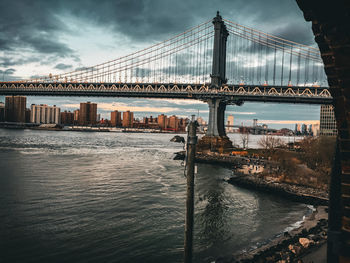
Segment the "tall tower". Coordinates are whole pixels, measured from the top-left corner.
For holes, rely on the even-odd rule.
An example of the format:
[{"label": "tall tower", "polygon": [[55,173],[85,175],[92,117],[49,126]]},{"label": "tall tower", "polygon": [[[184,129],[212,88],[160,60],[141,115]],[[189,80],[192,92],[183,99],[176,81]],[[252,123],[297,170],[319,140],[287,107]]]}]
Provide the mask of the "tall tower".
[{"label": "tall tower", "polygon": [[[225,126],[225,116],[226,102],[219,98],[214,98],[206,100],[209,107],[209,113],[208,128],[205,137],[204,135],[197,145],[197,149],[201,151],[206,150],[223,152],[233,148],[232,143],[226,135]],[[222,85],[227,83],[226,74],[226,48],[227,38],[229,34],[224,22],[218,11],[216,16],[213,20],[214,28],[213,62],[212,66],[211,83],[210,89],[219,89]]]},{"label": "tall tower", "polygon": [[5,121],[12,122],[25,122],[26,101],[26,97],[22,96],[7,96],[5,99]]},{"label": "tall tower", "polygon": [[223,84],[227,83],[226,74],[226,46],[227,38],[229,34],[227,29],[223,21],[221,16],[219,15],[219,11],[217,11],[217,16],[213,19],[214,29],[214,40],[213,55],[213,59],[211,79],[211,87],[219,87]]}]

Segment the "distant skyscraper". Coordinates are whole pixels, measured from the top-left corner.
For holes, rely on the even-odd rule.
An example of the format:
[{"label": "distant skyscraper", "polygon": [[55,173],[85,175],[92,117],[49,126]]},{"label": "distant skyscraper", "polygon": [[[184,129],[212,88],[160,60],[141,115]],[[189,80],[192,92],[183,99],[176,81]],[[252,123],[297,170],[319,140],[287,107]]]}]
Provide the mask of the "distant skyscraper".
[{"label": "distant skyscraper", "polygon": [[88,102],[86,103],[80,103],[79,118],[79,124],[82,125],[95,125],[97,121],[97,104],[95,103]]},{"label": "distant skyscraper", "polygon": [[320,124],[318,123],[316,124],[312,124],[311,127],[311,132],[313,136],[318,136],[320,131]]},{"label": "distant skyscraper", "polygon": [[26,108],[25,113],[25,121],[26,123],[30,123],[31,113],[31,109]]},{"label": "distant skyscraper", "polygon": [[302,124],[301,131],[301,132],[303,135],[307,135],[307,125],[306,124]]},{"label": "distant skyscraper", "polygon": [[172,130],[177,131],[179,127],[179,118],[178,120],[177,116],[173,115],[174,116],[170,116],[169,119],[169,128],[174,129]]},{"label": "distant skyscraper", "polygon": [[74,119],[73,124],[78,124],[79,122],[79,109],[74,110],[74,114],[73,112],[74,116]]},{"label": "distant skyscraper", "polygon": [[253,119],[253,127],[257,127],[258,119]]},{"label": "distant skyscraper", "polygon": [[112,111],[111,114],[111,124],[113,127],[117,127],[121,126],[122,123],[121,118],[121,112],[119,112],[116,110],[114,111]]},{"label": "distant skyscraper", "polygon": [[123,116],[122,125],[124,127],[133,127],[134,116],[133,112],[127,111],[125,112],[123,112]]},{"label": "distant skyscraper", "polygon": [[61,119],[60,112],[60,108],[55,105],[54,106],[42,105],[44,104],[39,105],[31,104],[30,122],[34,123],[43,124],[60,124]]},{"label": "distant skyscraper", "polygon": [[14,122],[25,122],[26,120],[26,110],[27,98],[22,96],[7,96],[5,99],[5,121]]},{"label": "distant skyscraper", "polygon": [[231,127],[227,127],[227,132],[233,132],[233,127],[232,127],[234,124],[234,117],[233,115],[229,115],[227,119],[227,126],[229,126]]},{"label": "distant skyscraper", "polygon": [[0,122],[4,122],[5,118],[5,104],[1,102],[0,103]]},{"label": "distant skyscraper", "polygon": [[74,113],[73,113],[69,111],[63,111],[65,112],[61,112],[61,124],[68,125],[72,125],[74,122]]},{"label": "distant skyscraper", "polygon": [[320,116],[320,135],[331,136],[336,136],[337,134],[337,129],[335,117],[334,112],[334,107],[331,105],[321,105]]},{"label": "distant skyscraper", "polygon": [[167,127],[167,116],[163,114],[159,115],[158,116],[158,124],[161,129],[166,129]]}]

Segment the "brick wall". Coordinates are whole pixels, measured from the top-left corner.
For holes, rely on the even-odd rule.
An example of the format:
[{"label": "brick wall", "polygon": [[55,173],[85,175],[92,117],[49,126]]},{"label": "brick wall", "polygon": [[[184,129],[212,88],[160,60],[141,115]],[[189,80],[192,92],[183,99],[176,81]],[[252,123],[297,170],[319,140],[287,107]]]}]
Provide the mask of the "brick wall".
[{"label": "brick wall", "polygon": [[325,71],[327,75],[331,93],[334,99],[335,113],[339,133],[338,137],[340,150],[341,162],[341,191],[342,197],[341,208],[342,223],[341,221],[342,243],[340,262],[350,262],[350,0],[334,0],[330,1],[310,0],[295,0],[304,14],[305,19],[312,22],[312,27],[316,41],[319,47],[325,67]]}]

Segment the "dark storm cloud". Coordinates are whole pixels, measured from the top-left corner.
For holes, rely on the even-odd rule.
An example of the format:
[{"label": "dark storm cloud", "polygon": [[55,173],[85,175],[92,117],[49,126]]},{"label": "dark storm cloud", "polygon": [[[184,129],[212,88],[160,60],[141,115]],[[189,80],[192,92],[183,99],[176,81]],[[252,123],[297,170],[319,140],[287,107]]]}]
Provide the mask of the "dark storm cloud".
[{"label": "dark storm cloud", "polygon": [[[239,0],[232,1],[228,0],[215,1],[207,0],[180,1],[166,0],[119,0],[115,1],[107,0],[78,0],[72,1],[68,0],[54,1],[35,0],[31,1],[21,0],[1,0],[0,5],[2,12],[0,19],[0,50],[7,51],[17,51],[21,49],[30,50],[45,55],[52,55],[58,58],[70,57],[77,61],[80,61],[68,44],[60,40],[60,34],[65,32],[72,33],[63,21],[70,15],[84,22],[97,25],[102,28],[106,28],[117,34],[122,33],[132,41],[148,42],[153,41],[157,42],[178,33],[182,32],[188,28],[214,17],[217,10],[221,10],[224,18],[266,31],[270,31],[286,38],[304,43],[312,42],[311,26],[304,21],[303,17],[294,0],[281,1],[277,0],[262,1],[258,0],[249,1]],[[8,63],[2,62],[3,67],[30,62],[25,60],[17,60],[16,62]]]},{"label": "dark storm cloud", "polygon": [[36,57],[22,58],[17,59],[17,58],[9,56],[5,57],[0,57],[0,67],[2,67],[7,68],[13,66],[21,65],[29,63],[36,62],[40,61],[40,58]]},{"label": "dark storm cloud", "polygon": [[[53,1],[30,1],[2,0],[0,3],[1,16],[0,17],[0,50],[5,51],[6,56],[0,57],[0,66],[5,67],[25,64],[47,59],[44,57],[39,58],[35,53],[43,54],[43,56],[49,55],[57,57],[65,57],[73,55],[73,50],[66,44],[59,41],[58,33],[65,28],[55,14],[56,7]],[[28,52],[33,53],[32,57],[27,58],[15,59],[8,53],[17,53],[20,55],[24,52]]]},{"label": "dark storm cloud", "polygon": [[309,30],[305,30],[304,26],[298,23],[293,22],[281,26],[272,31],[271,33],[277,36],[291,40],[298,43],[307,45],[311,45],[315,43],[314,38],[312,34],[310,34]]},{"label": "dark storm cloud", "polygon": [[72,68],[72,65],[64,64],[65,63],[60,63],[58,64],[54,67],[55,69],[64,70]]}]

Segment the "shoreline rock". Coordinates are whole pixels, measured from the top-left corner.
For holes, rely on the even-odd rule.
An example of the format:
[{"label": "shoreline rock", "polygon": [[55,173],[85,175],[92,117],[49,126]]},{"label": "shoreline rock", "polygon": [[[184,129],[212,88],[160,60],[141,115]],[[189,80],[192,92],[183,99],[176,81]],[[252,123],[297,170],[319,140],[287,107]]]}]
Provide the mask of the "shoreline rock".
[{"label": "shoreline rock", "polygon": [[[269,243],[258,248],[241,254],[235,254],[230,258],[220,258],[215,261],[219,263],[234,262],[292,262],[303,262],[301,258],[318,249],[325,245],[327,241],[328,215],[326,211],[328,204],[328,193],[323,190],[305,186],[288,183],[279,182],[258,174],[251,174],[247,175],[240,175],[231,177],[227,182],[236,186],[272,194],[294,201],[312,205],[317,209],[303,221],[300,227],[284,233],[283,235],[275,238]],[[223,156],[196,154],[196,163],[204,163],[222,166],[227,168],[231,168],[235,165],[240,164],[247,164],[240,161],[248,159],[243,157],[235,158]],[[174,159],[184,160],[185,156],[185,152],[178,152]]]},{"label": "shoreline rock", "polygon": [[314,213],[307,217],[299,228],[290,231],[282,236],[276,238],[267,244],[257,249],[252,250],[243,254],[233,255],[232,258],[221,261],[222,263],[227,262],[243,263],[250,262],[302,262],[302,258],[313,251],[319,248],[327,242],[327,235],[328,221],[327,219],[328,215],[326,211],[326,206],[319,206]]},{"label": "shoreline rock", "polygon": [[273,194],[286,198],[293,201],[300,202],[317,206],[321,205],[328,206],[328,193],[322,190],[317,189],[309,187],[280,182],[273,181],[269,181],[265,179],[261,176],[252,174],[250,175],[239,176],[231,177],[228,181],[228,183],[241,187]]}]

